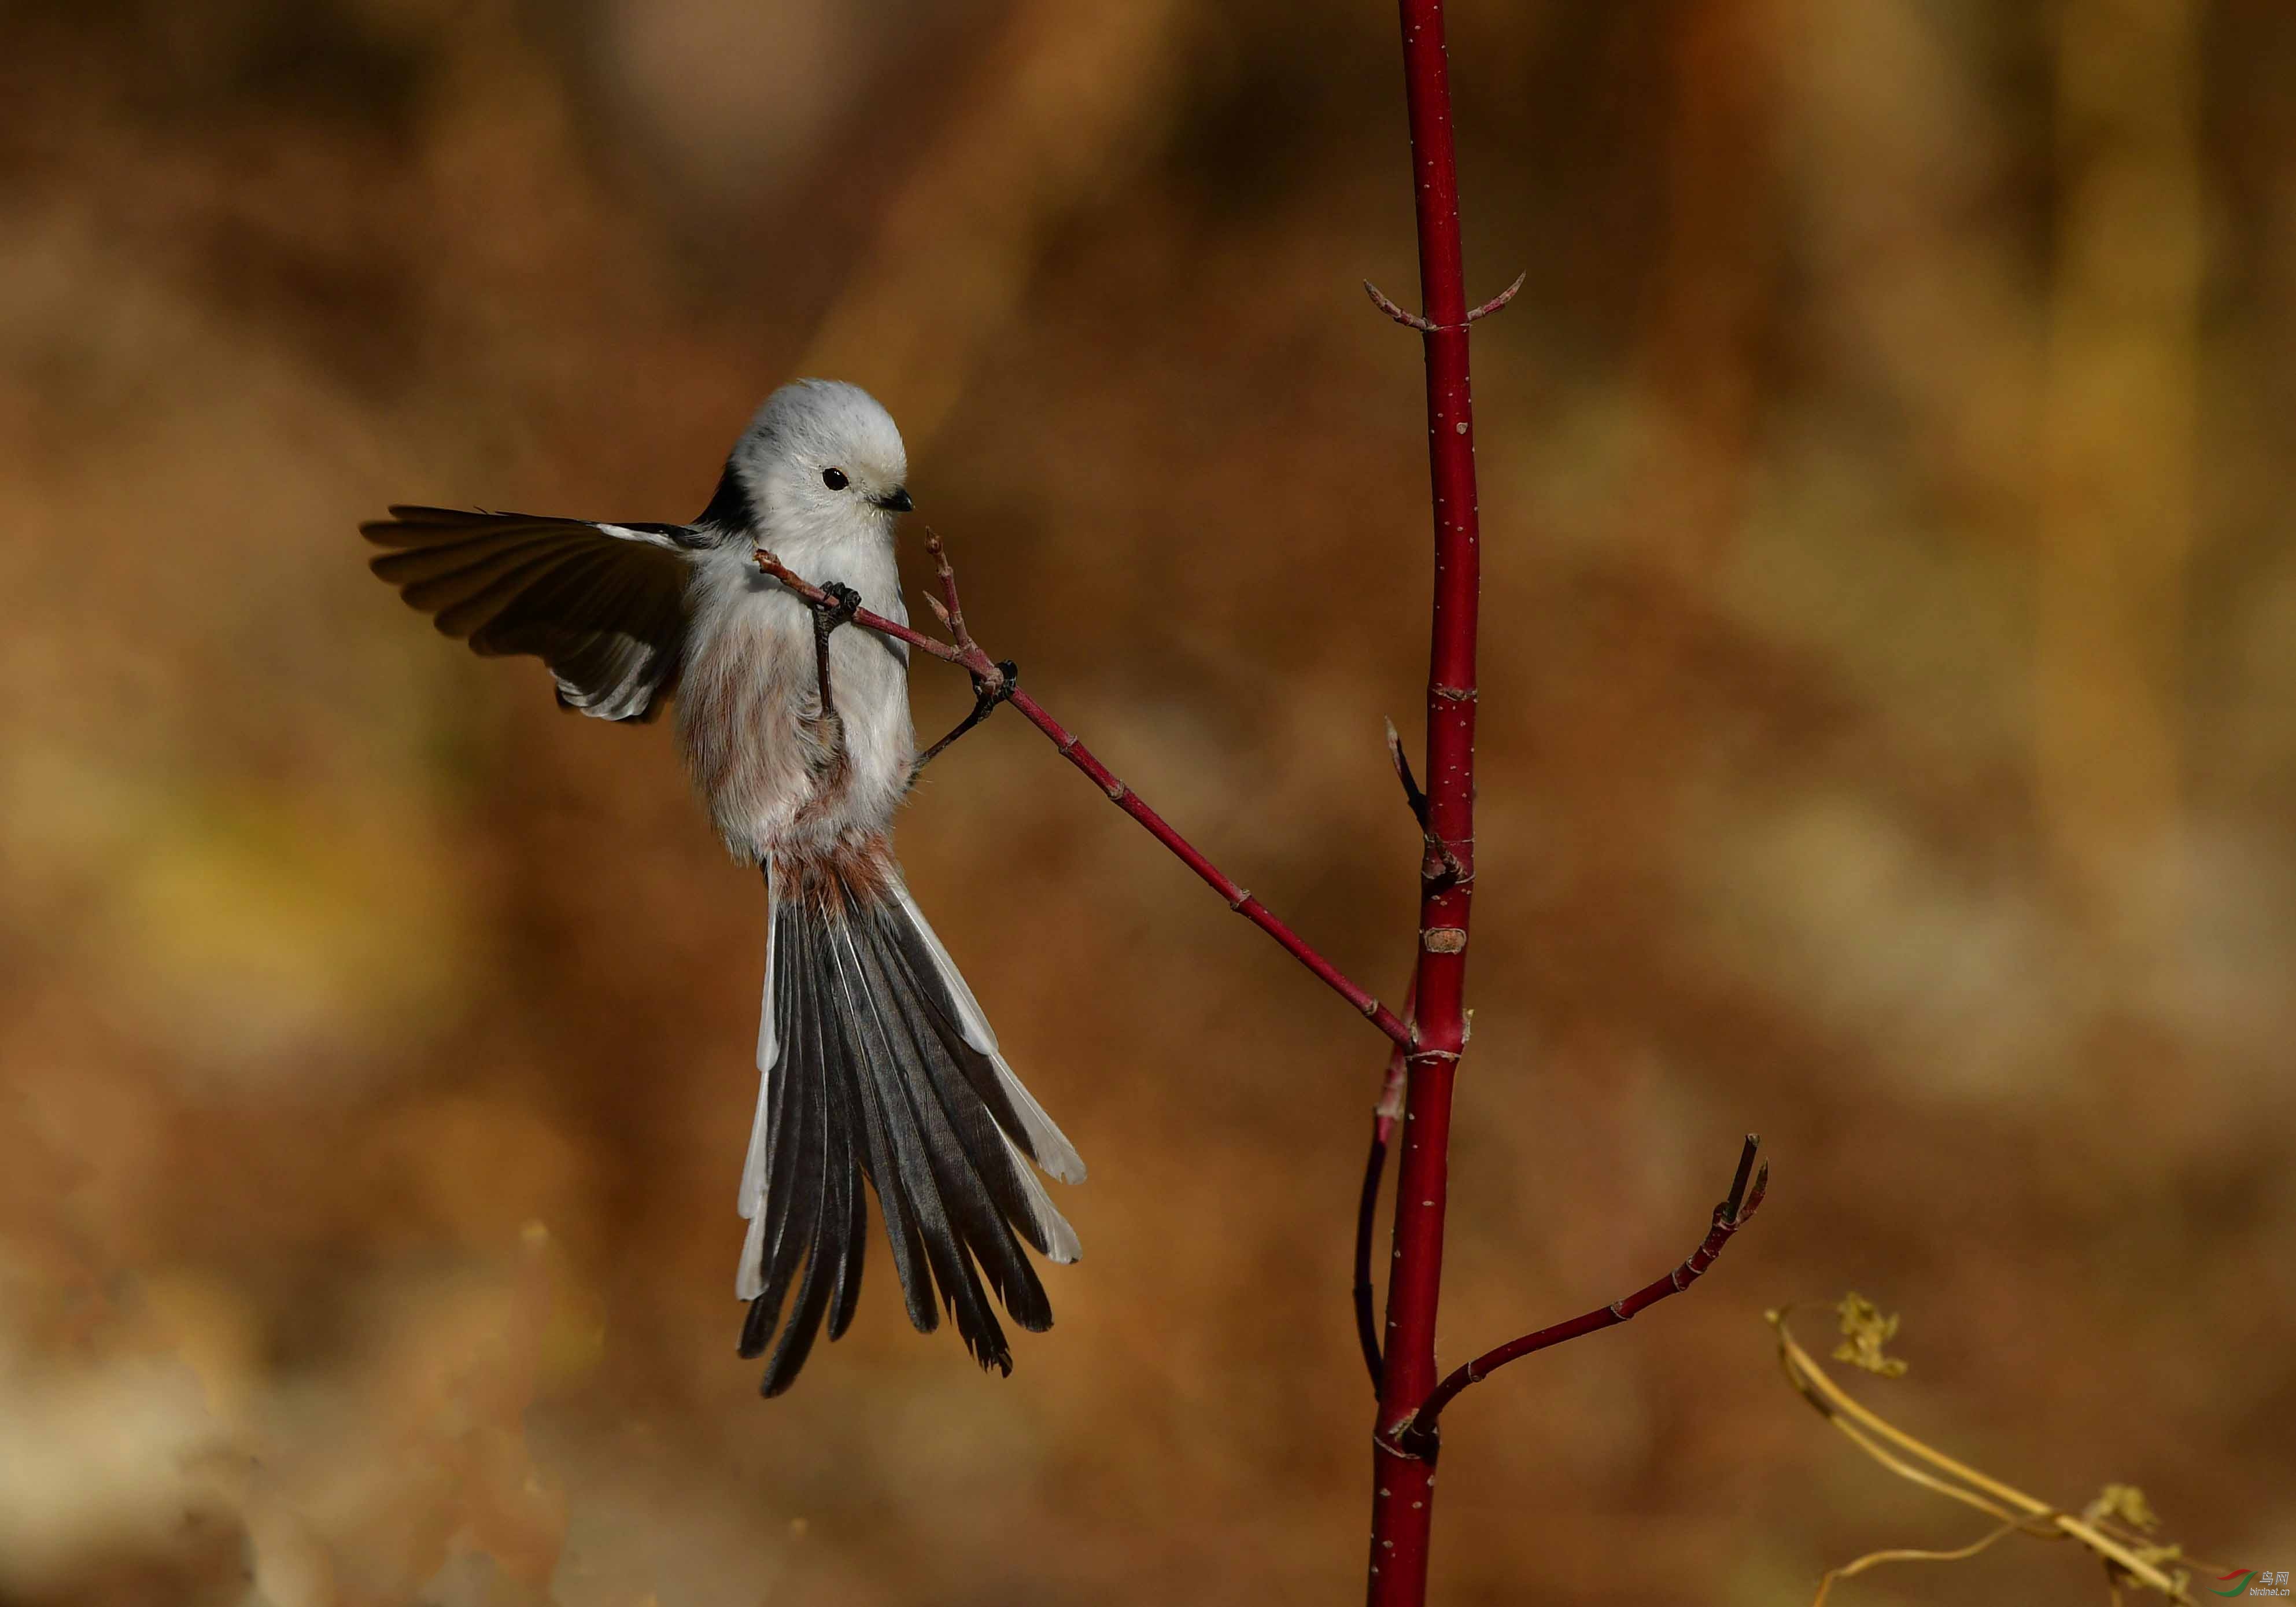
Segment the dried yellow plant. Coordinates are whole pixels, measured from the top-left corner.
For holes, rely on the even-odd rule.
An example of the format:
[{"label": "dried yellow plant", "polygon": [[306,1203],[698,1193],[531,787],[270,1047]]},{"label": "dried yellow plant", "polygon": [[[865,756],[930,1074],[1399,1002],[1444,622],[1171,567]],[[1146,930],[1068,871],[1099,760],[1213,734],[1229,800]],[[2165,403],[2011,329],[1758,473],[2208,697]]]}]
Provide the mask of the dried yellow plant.
[{"label": "dried yellow plant", "polygon": [[[1765,1314],[1776,1335],[1780,1362],[1790,1385],[1852,1443],[1898,1476],[1988,1515],[1997,1526],[1968,1545],[1953,1550],[1893,1548],[1870,1553],[1823,1575],[1812,1607],[1823,1607],[1834,1585],[1885,1562],[1962,1560],[1975,1556],[2010,1533],[2078,1543],[2101,1561],[2111,1602],[2120,1603],[2124,1587],[2152,1592],[2186,1607],[2198,1607],[2184,1564],[2209,1567],[2184,1555],[2181,1546],[2149,1539],[2161,1521],[2140,1488],[2112,1482],[2077,1514],[2046,1503],[1958,1461],[1890,1423],[1848,1395],[1791,1333],[1783,1308]],[[1899,1320],[1853,1291],[1834,1307],[1843,1340],[1832,1355],[1879,1377],[1904,1376],[1908,1364],[1885,1352],[1898,1331]]]},{"label": "dried yellow plant", "polygon": [[1875,1375],[1890,1378],[1901,1377],[1908,1369],[1906,1361],[1888,1356],[1884,1349],[1898,1331],[1899,1317],[1894,1314],[1884,1316],[1872,1301],[1852,1291],[1836,1307],[1843,1341],[1832,1351],[1833,1359],[1847,1362]]}]

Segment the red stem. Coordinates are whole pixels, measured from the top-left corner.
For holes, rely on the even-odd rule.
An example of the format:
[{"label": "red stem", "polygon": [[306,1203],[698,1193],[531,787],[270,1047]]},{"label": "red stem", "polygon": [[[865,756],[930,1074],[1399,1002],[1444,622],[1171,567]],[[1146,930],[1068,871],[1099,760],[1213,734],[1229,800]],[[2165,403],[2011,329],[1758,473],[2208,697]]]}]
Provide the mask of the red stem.
[{"label": "red stem", "polygon": [[[1054,742],[1061,755],[1094,781],[1103,792],[1206,881],[1231,907],[1258,926],[1399,1046],[1413,1043],[1412,1030],[1396,1015],[1355,983],[1189,842],[1094,756],[1087,748],[1024,692],[1014,689],[1008,699],[1013,708]],[[945,611],[960,642],[955,647],[866,609],[856,610],[852,621],[987,678],[1001,679],[1001,672],[964,631],[952,578],[935,539],[931,544],[950,602]],[[824,601],[827,594],[784,567],[771,553],[758,551],[756,560],[761,569],[812,602]]]},{"label": "red stem", "polygon": [[1434,540],[1434,578],[1424,776],[1428,809],[1414,1019],[1419,1040],[1410,1054],[1374,1456],[1374,1492],[1368,1599],[1376,1607],[1419,1607],[1425,1600],[1433,1494],[1431,1461],[1397,1450],[1392,1437],[1436,1387],[1434,1352],[1447,1189],[1447,1149],[1455,1075],[1465,1038],[1464,966],[1472,874],[1479,544],[1466,300],[1442,0],[1399,0],[1424,321],[1423,340]]}]

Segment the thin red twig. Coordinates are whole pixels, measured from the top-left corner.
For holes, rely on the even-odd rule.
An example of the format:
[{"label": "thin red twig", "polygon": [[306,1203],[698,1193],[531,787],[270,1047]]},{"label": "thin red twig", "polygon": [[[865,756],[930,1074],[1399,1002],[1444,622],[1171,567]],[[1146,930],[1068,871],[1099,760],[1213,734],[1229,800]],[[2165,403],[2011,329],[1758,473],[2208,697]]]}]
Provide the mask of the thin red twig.
[{"label": "thin red twig", "polygon": [[1679,1266],[1618,1301],[1494,1348],[1448,1374],[1417,1410],[1399,1423],[1388,1438],[1396,1452],[1432,1464],[1439,1450],[1439,1414],[1457,1395],[1505,1365],[1541,1350],[1627,1322],[1651,1305],[1687,1290],[1717,1260],[1724,1247],[1754,1216],[1766,1195],[1768,1172],[1767,1160],[1748,1184],[1759,1145],[1759,1136],[1748,1133],[1729,1195],[1714,1209],[1711,1228],[1699,1246]]},{"label": "thin red twig", "polygon": [[[1054,742],[1060,754],[1095,782],[1103,793],[1203,880],[1234,910],[1259,928],[1396,1044],[1406,1047],[1414,1042],[1411,1029],[1391,1011],[1347,977],[1173,828],[1028,693],[1016,688],[1010,693],[1010,705]],[[957,639],[956,646],[943,643],[865,608],[855,611],[853,623],[906,643],[914,649],[964,668],[994,691],[1004,687],[1003,673],[964,630],[953,569],[937,536],[928,534],[927,545],[936,561],[946,602],[929,598]],[[823,602],[828,594],[787,569],[771,553],[759,548],[755,558],[760,569],[812,603]]]},{"label": "thin red twig", "polygon": [[[949,663],[964,666],[966,659],[959,650],[865,608],[856,609],[851,622],[897,639]],[[759,569],[811,603],[819,603],[828,599],[828,594],[786,569],[772,553],[760,547],[754,555]]]}]

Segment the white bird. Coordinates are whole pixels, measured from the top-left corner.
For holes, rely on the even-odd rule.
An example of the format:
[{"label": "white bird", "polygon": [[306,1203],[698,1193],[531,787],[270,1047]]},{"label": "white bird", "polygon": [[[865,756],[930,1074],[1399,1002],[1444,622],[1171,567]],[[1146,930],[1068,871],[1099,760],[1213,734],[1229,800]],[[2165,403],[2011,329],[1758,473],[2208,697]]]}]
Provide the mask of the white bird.
[{"label": "white bird", "polygon": [[[711,502],[693,524],[619,523],[400,505],[361,530],[389,552],[371,566],[443,631],[484,655],[531,654],[545,660],[562,705],[609,721],[651,721],[675,693],[680,745],[720,835],[739,860],[763,867],[769,903],[767,955],[757,1062],[762,1080],[738,1204],[750,1225],[736,1284],[748,1307],[740,1353],[757,1357],[780,1328],[760,1387],[770,1397],[790,1386],[825,1316],[832,1341],[851,1321],[867,1239],[863,1180],[874,1189],[911,1322],[930,1332],[945,1305],[980,1365],[1010,1373],[1011,1354],[980,1276],[1024,1330],[1049,1328],[1050,1303],[1021,1242],[1057,1263],[1077,1259],[1078,1241],[1031,1169],[1081,1182],[1082,1160],[1005,1063],[978,1002],[908,893],[890,846],[891,820],[920,767],[908,704],[905,644],[845,624],[857,605],[906,623],[894,554],[895,519],[910,509],[904,446],[891,417],[852,384],[805,379],[775,392],[734,445]],[[833,596],[835,606],[816,607],[756,567],[759,546]]]}]

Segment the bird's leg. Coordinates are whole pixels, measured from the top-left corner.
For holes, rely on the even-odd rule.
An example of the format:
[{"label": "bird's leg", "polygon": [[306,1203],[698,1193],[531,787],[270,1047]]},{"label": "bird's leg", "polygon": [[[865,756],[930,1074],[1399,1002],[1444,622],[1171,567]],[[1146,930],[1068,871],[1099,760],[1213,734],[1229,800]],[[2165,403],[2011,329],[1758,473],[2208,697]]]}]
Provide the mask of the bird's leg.
[{"label": "bird's leg", "polygon": [[910,779],[911,786],[926,766],[941,752],[990,715],[997,705],[1009,700],[1017,687],[1019,669],[1011,660],[998,662],[993,677],[972,674],[975,700],[974,709],[947,734],[920,755],[913,765]]},{"label": "bird's leg", "polygon": [[811,604],[820,709],[819,725],[828,752],[827,768],[838,766],[845,758],[843,726],[832,700],[831,640],[834,629],[851,621],[861,603],[860,593],[848,586],[832,580],[820,588],[827,594],[824,602]]}]

